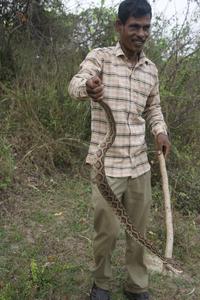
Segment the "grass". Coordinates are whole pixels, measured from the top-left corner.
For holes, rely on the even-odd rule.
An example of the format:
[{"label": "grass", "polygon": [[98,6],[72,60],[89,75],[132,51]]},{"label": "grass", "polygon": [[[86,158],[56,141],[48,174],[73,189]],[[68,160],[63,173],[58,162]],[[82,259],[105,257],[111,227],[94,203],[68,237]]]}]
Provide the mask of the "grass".
[{"label": "grass", "polygon": [[[92,283],[91,271],[93,266],[92,243],[93,228],[92,223],[93,215],[92,204],[90,200],[91,194],[89,183],[79,178],[58,177],[53,179],[46,180],[40,184],[36,185],[25,184],[16,191],[12,191],[1,203],[0,236],[0,300],[54,300],[81,300],[88,299],[88,292]],[[154,300],[187,299],[200,300],[199,282],[200,278],[199,270],[200,266],[199,253],[200,242],[198,238],[200,229],[195,222],[196,215],[182,216],[176,211],[175,215],[176,227],[176,239],[174,251],[175,255],[182,263],[190,279],[178,278],[156,274],[150,274],[150,292]],[[122,286],[125,279],[124,258],[124,235],[122,231],[113,258],[113,269],[112,300],[123,300]],[[150,229],[155,233],[154,238],[162,237],[158,243],[159,247],[163,246],[163,234],[161,228],[161,219],[158,213],[153,213]],[[194,287],[197,289],[190,294]]]}]

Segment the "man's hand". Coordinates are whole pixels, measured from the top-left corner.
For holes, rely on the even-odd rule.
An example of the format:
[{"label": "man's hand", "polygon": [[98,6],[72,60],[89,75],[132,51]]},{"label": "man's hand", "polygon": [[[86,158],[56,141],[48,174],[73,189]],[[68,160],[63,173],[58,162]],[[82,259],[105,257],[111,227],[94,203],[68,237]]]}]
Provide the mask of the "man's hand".
[{"label": "man's hand", "polygon": [[96,102],[104,100],[103,99],[103,91],[104,87],[103,87],[101,79],[97,76],[95,76],[88,80],[87,79],[86,85],[86,89],[89,96],[90,97]]},{"label": "man's hand", "polygon": [[167,135],[163,133],[161,133],[157,135],[156,140],[156,145],[158,152],[161,151],[164,155],[166,159],[169,154],[171,146],[171,144]]}]

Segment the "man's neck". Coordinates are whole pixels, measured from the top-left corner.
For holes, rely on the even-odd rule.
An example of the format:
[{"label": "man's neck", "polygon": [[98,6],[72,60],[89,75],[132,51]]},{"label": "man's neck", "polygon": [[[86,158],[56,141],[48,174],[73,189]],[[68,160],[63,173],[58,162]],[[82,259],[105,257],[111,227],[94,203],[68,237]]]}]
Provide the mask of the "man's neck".
[{"label": "man's neck", "polygon": [[137,64],[138,60],[139,62],[140,53],[136,52],[129,51],[121,44],[120,44],[123,51],[128,60],[131,64]]}]

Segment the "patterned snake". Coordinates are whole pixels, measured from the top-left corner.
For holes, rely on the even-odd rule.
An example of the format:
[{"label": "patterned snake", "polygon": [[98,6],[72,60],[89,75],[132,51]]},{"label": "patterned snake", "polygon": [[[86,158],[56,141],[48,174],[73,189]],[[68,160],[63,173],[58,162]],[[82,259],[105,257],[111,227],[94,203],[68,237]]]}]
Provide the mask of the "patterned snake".
[{"label": "patterned snake", "polygon": [[125,226],[125,229],[129,235],[133,238],[140,244],[144,246],[151,252],[157,256],[162,262],[164,267],[170,270],[177,275],[183,272],[173,263],[169,260],[162,256],[150,241],[137,231],[130,219],[123,205],[117,198],[110,187],[107,181],[105,172],[104,167],[104,161],[105,155],[107,151],[111,146],[115,140],[116,132],[116,126],[114,118],[111,110],[109,106],[104,102],[100,100],[99,104],[105,112],[108,124],[108,129],[106,134],[102,142],[98,146],[97,150],[94,155],[93,167],[95,172],[95,176],[94,180],[100,192],[105,199],[113,209],[115,213],[119,218],[121,223]]}]

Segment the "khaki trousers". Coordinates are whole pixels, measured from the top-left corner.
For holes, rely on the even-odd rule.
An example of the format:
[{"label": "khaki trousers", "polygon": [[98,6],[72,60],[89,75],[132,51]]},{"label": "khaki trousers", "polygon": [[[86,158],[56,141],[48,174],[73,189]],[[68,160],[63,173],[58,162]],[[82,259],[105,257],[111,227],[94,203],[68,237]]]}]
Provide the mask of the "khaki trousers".
[{"label": "khaki trousers", "polygon": [[[111,270],[111,256],[116,244],[116,241],[119,233],[120,225],[119,221],[106,201],[101,195],[96,185],[92,183],[92,197],[94,205],[94,227],[95,231],[94,242],[94,250],[95,268],[93,273],[95,282],[97,286],[107,290],[110,289],[110,280],[112,275]],[[147,222],[152,199],[151,192],[151,174],[150,171],[137,178],[126,177],[122,178],[107,177],[110,186],[118,198],[123,204],[126,209],[128,214],[138,231],[145,235]],[[128,291],[136,293],[146,291],[148,288],[148,277],[147,268],[144,262],[144,247],[140,246],[137,242],[126,234],[126,251],[125,260],[127,272],[127,280],[125,288]]]}]

